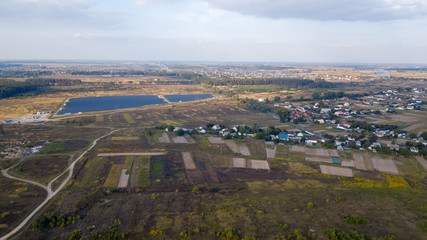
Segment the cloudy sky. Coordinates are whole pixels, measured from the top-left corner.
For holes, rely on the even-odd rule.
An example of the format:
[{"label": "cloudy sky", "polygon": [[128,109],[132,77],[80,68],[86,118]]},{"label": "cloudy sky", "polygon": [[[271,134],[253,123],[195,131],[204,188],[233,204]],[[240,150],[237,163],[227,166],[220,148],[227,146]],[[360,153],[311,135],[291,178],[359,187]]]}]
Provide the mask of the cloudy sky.
[{"label": "cloudy sky", "polygon": [[0,0],[0,59],[51,59],[94,60],[173,60],[196,61],[244,61],[289,62],[349,62],[372,63],[420,63],[427,64],[427,0],[227,0]]}]

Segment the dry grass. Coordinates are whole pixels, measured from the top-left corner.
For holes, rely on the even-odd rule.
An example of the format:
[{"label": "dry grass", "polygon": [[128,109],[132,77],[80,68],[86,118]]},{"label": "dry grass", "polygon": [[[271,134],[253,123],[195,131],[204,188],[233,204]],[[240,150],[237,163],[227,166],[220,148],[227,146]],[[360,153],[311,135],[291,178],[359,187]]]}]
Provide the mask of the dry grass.
[{"label": "dry grass", "polygon": [[122,168],[122,164],[113,164],[108,175],[106,180],[105,181],[103,186],[107,188],[116,188],[118,185],[119,178],[121,174]]}]

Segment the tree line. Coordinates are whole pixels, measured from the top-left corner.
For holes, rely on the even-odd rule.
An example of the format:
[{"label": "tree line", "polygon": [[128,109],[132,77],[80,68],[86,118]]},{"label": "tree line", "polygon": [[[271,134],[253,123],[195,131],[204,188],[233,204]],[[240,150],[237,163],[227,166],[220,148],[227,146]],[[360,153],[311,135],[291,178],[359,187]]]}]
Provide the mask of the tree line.
[{"label": "tree line", "polygon": [[26,80],[22,82],[9,79],[0,79],[0,99],[20,95],[25,93],[39,91],[43,90],[43,88],[51,86],[70,86],[77,85],[81,84],[81,80],[67,79],[50,79],[36,78],[32,78]]}]

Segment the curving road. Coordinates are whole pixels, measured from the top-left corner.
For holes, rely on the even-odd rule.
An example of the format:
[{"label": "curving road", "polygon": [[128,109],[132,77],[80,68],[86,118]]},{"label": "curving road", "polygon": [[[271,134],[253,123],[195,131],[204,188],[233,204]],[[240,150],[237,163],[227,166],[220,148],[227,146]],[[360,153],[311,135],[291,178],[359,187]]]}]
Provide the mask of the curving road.
[{"label": "curving road", "polygon": [[[16,227],[11,231],[5,235],[1,237],[0,236],[0,240],[5,240],[15,234],[26,225],[35,214],[43,207],[48,203],[50,199],[54,197],[60,190],[62,190],[71,178],[72,176],[75,164],[89,151],[94,147],[99,140],[105,137],[110,135],[115,132],[122,129],[116,129],[98,138],[93,141],[91,146],[86,150],[77,158],[59,175],[50,181],[47,186],[45,186],[39,183],[25,179],[20,178],[9,175],[8,171],[18,165],[15,165],[7,169],[2,170],[2,174],[6,177],[12,179],[28,183],[33,184],[42,188],[47,191],[47,196],[45,200],[39,205]],[[68,176],[54,192],[51,188],[53,182],[62,176],[68,172]]]}]

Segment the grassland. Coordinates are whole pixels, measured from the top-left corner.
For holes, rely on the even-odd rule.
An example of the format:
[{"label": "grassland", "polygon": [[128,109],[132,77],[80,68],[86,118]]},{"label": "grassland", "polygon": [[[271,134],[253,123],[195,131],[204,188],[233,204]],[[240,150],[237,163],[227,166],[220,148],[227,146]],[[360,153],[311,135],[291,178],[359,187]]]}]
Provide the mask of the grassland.
[{"label": "grassland", "polygon": [[[5,135],[0,136],[3,141],[19,140],[44,141],[50,140],[43,150],[47,154],[40,157],[75,155],[92,140],[106,132],[108,128],[125,128],[102,140],[77,164],[70,183],[43,211],[82,217],[73,224],[62,227],[39,230],[29,227],[19,237],[23,239],[66,239],[74,230],[79,230],[85,236],[95,232],[109,231],[115,227],[126,233],[126,239],[177,239],[186,234],[195,239],[220,239],[230,233],[240,239],[251,237],[258,239],[275,239],[292,235],[296,229],[306,237],[315,235],[315,239],[326,239],[325,228],[339,228],[345,231],[354,230],[366,235],[366,239],[393,235],[398,239],[425,239],[427,235],[422,229],[426,216],[427,197],[425,179],[427,173],[414,158],[393,158],[402,176],[385,175],[381,173],[355,170],[356,178],[337,177],[320,174],[318,163],[305,162],[305,152],[290,151],[289,145],[277,145],[276,158],[269,162],[270,171],[242,168],[233,168],[230,162],[234,157],[266,160],[265,142],[253,139],[233,140],[238,144],[248,146],[250,156],[234,153],[224,144],[211,144],[205,135],[192,135],[193,143],[184,144],[168,143],[159,143],[158,138],[164,131],[150,128],[165,124],[191,128],[203,126],[210,122],[226,125],[270,126],[283,124],[268,115],[252,111],[229,99],[212,99],[206,101],[169,105],[144,107],[123,112],[114,112],[52,121],[42,125],[24,125],[4,126]],[[42,191],[31,186],[0,178],[1,187],[3,191],[0,195],[0,232],[4,232],[16,223],[44,196]],[[56,171],[48,168],[55,160],[49,159],[41,168],[30,158],[23,162],[24,170],[38,166],[34,178],[43,179]],[[98,153],[153,152],[168,152],[163,156],[96,157]],[[130,170],[130,187],[118,190],[117,185],[122,169]],[[369,220],[369,224],[349,224],[343,220],[343,215],[358,215]],[[196,169],[185,169],[181,152],[190,152]],[[340,155],[344,159],[352,159],[352,152],[348,151]],[[314,130],[325,130],[323,126],[313,125]],[[159,94],[154,89],[144,91]],[[153,233],[162,234],[156,237]]]},{"label": "grassland", "polygon": [[12,174],[18,176],[27,178],[43,184],[46,184],[58,174],[62,172],[68,165],[68,161],[70,160],[70,155],[44,155],[42,156],[36,156],[25,159],[25,161],[21,163],[11,171]]}]

